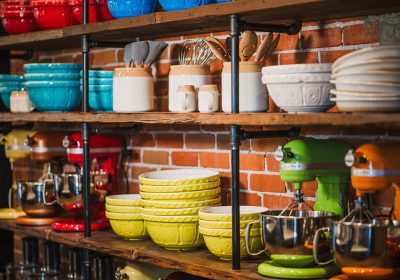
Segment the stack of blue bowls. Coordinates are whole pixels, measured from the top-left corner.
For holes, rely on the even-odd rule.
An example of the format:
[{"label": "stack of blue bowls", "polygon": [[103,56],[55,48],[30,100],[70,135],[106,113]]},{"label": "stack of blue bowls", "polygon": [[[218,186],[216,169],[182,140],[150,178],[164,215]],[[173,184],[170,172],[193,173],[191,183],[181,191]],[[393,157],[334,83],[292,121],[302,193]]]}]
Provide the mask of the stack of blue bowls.
[{"label": "stack of blue bowls", "polygon": [[11,92],[16,91],[21,91],[24,87],[24,81],[23,76],[13,75],[0,75],[0,91],[1,99],[3,103],[7,108],[9,111],[10,109],[10,100]]},{"label": "stack of blue bowls", "polygon": [[108,112],[112,111],[113,99],[113,79],[114,71],[105,71],[89,70],[89,107],[93,110],[103,112]]},{"label": "stack of blue bowls", "polygon": [[24,69],[26,73],[24,77],[26,81],[26,84],[30,99],[38,111],[59,112],[72,111],[79,105],[81,100],[80,81],[80,72],[82,68],[80,64],[54,63],[49,64],[41,63],[37,63],[33,64],[25,64]]}]

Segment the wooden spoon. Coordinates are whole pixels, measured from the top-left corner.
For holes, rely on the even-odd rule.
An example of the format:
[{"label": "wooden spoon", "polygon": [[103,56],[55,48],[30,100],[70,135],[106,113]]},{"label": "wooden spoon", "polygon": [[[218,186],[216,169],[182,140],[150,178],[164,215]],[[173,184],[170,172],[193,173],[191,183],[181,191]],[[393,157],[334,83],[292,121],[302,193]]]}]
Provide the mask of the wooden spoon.
[{"label": "wooden spoon", "polygon": [[256,52],[258,41],[256,33],[252,31],[245,31],[241,40],[239,44],[239,55],[241,59],[241,61],[246,61],[250,59],[252,55]]},{"label": "wooden spoon", "polygon": [[268,49],[265,53],[265,54],[261,59],[260,61],[264,61],[270,57],[275,50],[280,40],[280,34],[278,34],[274,41],[273,41]]},{"label": "wooden spoon", "polygon": [[216,57],[221,60],[225,62],[229,61],[229,60],[226,55],[226,51],[225,53],[224,50],[220,48],[220,46],[213,41],[209,41],[205,40],[205,42],[215,56]]},{"label": "wooden spoon", "polygon": [[226,48],[224,46],[217,38],[211,36],[207,36],[209,37],[206,37],[205,41],[214,42],[224,53],[226,57],[227,52]]},{"label": "wooden spoon", "polygon": [[273,39],[273,33],[270,32],[263,40],[259,46],[256,52],[256,55],[255,62],[260,62],[263,57],[266,53],[266,52],[271,44]]}]

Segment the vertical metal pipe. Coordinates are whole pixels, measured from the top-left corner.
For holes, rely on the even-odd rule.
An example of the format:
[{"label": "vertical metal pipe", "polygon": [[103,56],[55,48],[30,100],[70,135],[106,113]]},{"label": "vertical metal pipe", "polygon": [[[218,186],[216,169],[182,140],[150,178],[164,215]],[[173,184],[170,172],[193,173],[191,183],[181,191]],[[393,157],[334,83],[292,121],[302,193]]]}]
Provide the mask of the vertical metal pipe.
[{"label": "vertical metal pipe", "polygon": [[[231,201],[232,207],[232,251],[233,255],[232,262],[232,269],[236,270],[240,270],[240,187],[239,182],[240,166],[239,162],[240,144],[240,127],[236,125],[230,126],[231,132],[231,161],[232,183],[231,189],[232,193]],[[238,15],[231,15],[231,26],[232,48],[231,59],[232,57],[231,68],[231,113],[239,113],[239,37],[240,33],[239,22],[240,19]]]},{"label": "vertical metal pipe", "polygon": [[[90,172],[89,139],[90,135],[89,130],[89,124],[85,122],[82,125],[82,137],[84,157],[83,166],[83,189],[84,211],[84,234],[85,238],[89,238],[91,234],[90,196]],[[83,65],[82,82],[82,111],[86,113],[88,110],[89,66],[89,56],[90,50],[89,43],[89,39],[87,35],[82,35],[82,61]],[[83,252],[83,273],[84,279],[89,280],[91,279],[91,270],[90,251],[86,249]],[[89,20],[89,5],[88,0],[82,0],[82,14],[83,24],[87,24]]]}]

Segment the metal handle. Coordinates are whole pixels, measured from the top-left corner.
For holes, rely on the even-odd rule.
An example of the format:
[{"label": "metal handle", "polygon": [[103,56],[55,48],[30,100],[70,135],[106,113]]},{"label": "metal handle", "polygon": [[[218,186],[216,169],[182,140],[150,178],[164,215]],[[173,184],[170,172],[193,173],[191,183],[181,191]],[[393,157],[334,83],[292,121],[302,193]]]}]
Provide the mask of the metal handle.
[{"label": "metal handle", "polygon": [[250,247],[250,233],[252,225],[255,224],[259,223],[259,221],[255,221],[250,223],[246,226],[245,238],[245,242],[247,251],[250,255],[255,256],[260,255],[262,253],[267,251],[266,245],[264,246],[265,248],[257,253],[251,252]]},{"label": "metal handle", "polygon": [[319,261],[318,257],[318,248],[317,244],[319,243],[320,232],[330,231],[330,229],[329,227],[325,227],[317,230],[314,236],[313,241],[313,253],[314,261],[319,265],[326,265],[333,262],[333,258],[325,262],[323,262]]},{"label": "metal handle", "polygon": [[[47,186],[50,181],[45,181],[43,182],[44,186],[44,189],[42,193],[43,197],[44,204],[48,206],[55,205],[53,204],[58,203],[57,199],[55,199],[51,202],[48,202],[47,199],[46,195],[47,193],[47,188],[48,190]],[[53,192],[54,190],[54,182],[50,182],[53,184]]]}]

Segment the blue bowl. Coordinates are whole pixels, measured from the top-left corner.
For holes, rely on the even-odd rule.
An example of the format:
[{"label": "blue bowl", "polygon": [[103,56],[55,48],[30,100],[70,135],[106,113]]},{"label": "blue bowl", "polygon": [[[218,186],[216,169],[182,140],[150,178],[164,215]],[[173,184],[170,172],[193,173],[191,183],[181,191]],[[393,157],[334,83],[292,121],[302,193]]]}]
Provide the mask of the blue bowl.
[{"label": "blue bowl", "polygon": [[44,63],[35,63],[31,64],[25,64],[23,67],[26,73],[47,73],[51,74],[52,73],[79,73],[82,67],[81,64],[56,63],[52,63],[48,64]]},{"label": "blue bowl", "polygon": [[98,92],[92,91],[90,91],[89,94],[89,107],[93,110],[98,111],[102,111],[102,108],[99,101],[100,101],[98,97]]},{"label": "blue bowl", "polygon": [[33,73],[31,74],[25,74],[24,76],[27,81],[75,81],[80,79],[80,75],[77,73],[51,73],[47,74],[41,73]]},{"label": "blue bowl", "polygon": [[[98,92],[105,91],[111,91],[113,90],[113,86],[111,85],[89,85],[89,91],[94,91]],[[82,91],[82,86],[81,89]]]},{"label": "blue bowl", "polygon": [[163,10],[168,11],[177,11],[186,9],[203,5],[206,5],[215,3],[215,0],[158,0]]},{"label": "blue bowl", "polygon": [[108,112],[113,111],[113,91],[102,91],[98,92],[98,98],[101,106],[103,110]]},{"label": "blue bowl", "polygon": [[231,2],[233,0],[216,0],[216,3]]},{"label": "blue bowl", "polygon": [[[105,78],[89,78],[89,85],[92,86],[107,86],[112,86],[113,84],[113,79]],[[82,79],[81,81],[81,86],[82,84]]]},{"label": "blue bowl", "polygon": [[79,86],[79,82],[28,82],[28,90],[29,96],[33,104],[38,110],[43,111],[61,112],[66,111],[70,111],[76,108],[80,104],[81,98],[81,92]]},{"label": "blue bowl", "polygon": [[1,99],[3,103],[6,107],[9,111],[10,109],[10,97],[12,92],[15,91],[21,91],[22,87],[15,86],[13,87],[0,87],[0,93]]},{"label": "blue bowl", "polygon": [[46,87],[50,88],[59,87],[78,87],[79,89],[80,84],[79,80],[74,80],[72,81],[29,81],[25,83],[28,89],[39,87],[41,88]]},{"label": "blue bowl", "polygon": [[22,87],[24,84],[24,82],[20,81],[16,82],[18,81],[6,82],[0,81],[0,87],[17,87],[15,86]]},{"label": "blue bowl", "polygon": [[155,0],[107,0],[108,7],[113,17],[118,18],[123,18],[143,15],[145,14],[154,13],[157,1]]},{"label": "blue bowl", "polygon": [[14,75],[0,74],[0,82],[14,82],[23,81],[24,77],[19,75]]},{"label": "blue bowl", "polygon": [[[89,78],[102,78],[112,79],[114,75],[114,71],[110,71],[94,70],[89,70]],[[80,73],[80,74],[82,78],[82,70]]]}]

